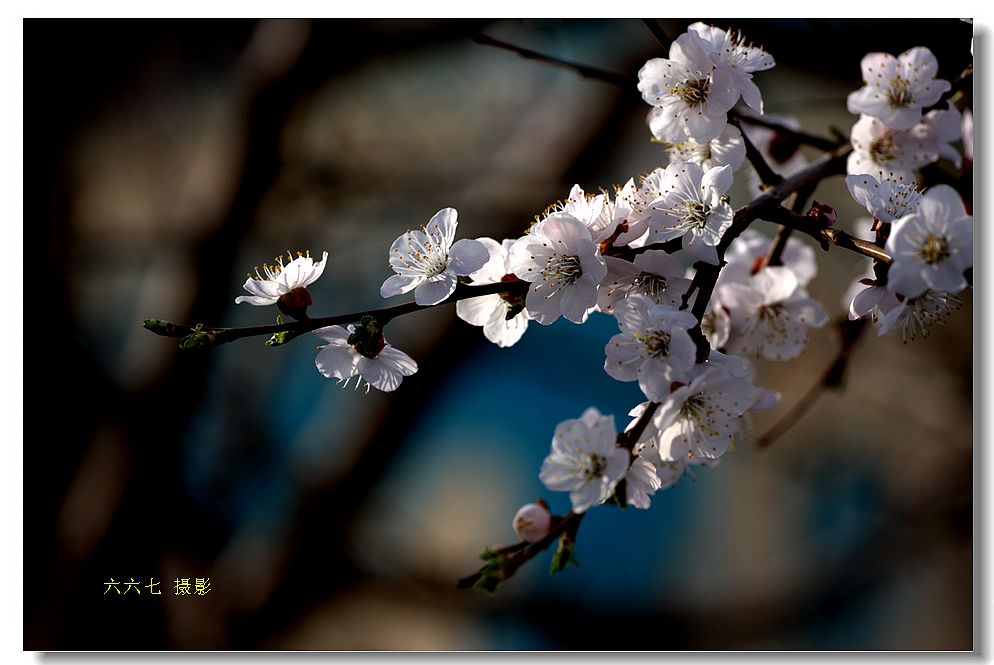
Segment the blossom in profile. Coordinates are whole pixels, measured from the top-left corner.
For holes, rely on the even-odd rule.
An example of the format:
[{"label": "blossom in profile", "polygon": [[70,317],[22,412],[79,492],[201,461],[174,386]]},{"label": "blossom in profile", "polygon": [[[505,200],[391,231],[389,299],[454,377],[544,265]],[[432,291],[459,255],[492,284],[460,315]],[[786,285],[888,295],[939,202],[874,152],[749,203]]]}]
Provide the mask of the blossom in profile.
[{"label": "blossom in profile", "polygon": [[458,277],[468,275],[482,267],[490,256],[484,246],[475,240],[464,239],[454,242],[457,225],[457,211],[452,208],[444,208],[436,213],[421,230],[411,230],[397,238],[389,250],[389,266],[397,273],[385,280],[380,289],[381,296],[387,298],[414,290],[415,303],[421,305],[434,305],[448,298],[456,289]]},{"label": "blossom in profile", "polygon": [[710,46],[710,51],[731,69],[738,90],[744,102],[755,111],[763,114],[763,103],[760,91],[752,79],[753,72],[771,69],[776,64],[774,58],[763,49],[746,42],[746,38],[742,34],[735,31],[729,31],[701,22],[696,22],[688,26],[688,30],[695,32]]},{"label": "blossom in profile", "polygon": [[867,210],[874,218],[887,223],[917,211],[922,195],[913,182],[898,182],[886,179],[879,181],[872,174],[849,174],[845,180],[847,187],[855,200]]},{"label": "blossom in profile", "polygon": [[[513,295],[504,293],[482,296],[460,300],[456,304],[456,316],[470,324],[482,327],[485,338],[502,348],[509,347],[518,342],[525,332],[530,318],[525,307],[525,295]],[[500,244],[491,238],[484,237],[476,239],[489,251],[489,259],[480,269],[470,275],[474,284],[489,284],[514,279],[509,263],[510,247],[515,241],[507,238]]]},{"label": "blossom in profile", "polygon": [[595,408],[590,408],[578,419],[571,419],[561,422],[556,428],[553,439],[551,453],[543,462],[540,473],[540,479],[547,488],[554,491],[569,491],[573,512],[581,513],[593,506],[605,502],[612,494],[617,483],[625,474],[629,466],[630,452],[616,445],[617,436],[613,416],[602,416]]},{"label": "blossom in profile", "polygon": [[525,302],[529,315],[542,325],[549,325],[562,316],[575,323],[583,323],[597,299],[597,286],[606,275],[607,269],[604,261],[590,235],[589,229],[572,215],[564,212],[555,212],[532,226],[527,234],[513,242],[509,252],[509,266],[515,276],[530,283]]},{"label": "blossom in profile", "polygon": [[262,306],[280,303],[281,299],[295,311],[299,311],[301,304],[305,310],[311,303],[311,299],[305,288],[321,277],[329,254],[325,250],[321,260],[316,262],[309,256],[309,252],[303,253],[298,252],[295,259],[288,251],[289,262],[284,263],[282,256],[275,259],[273,264],[264,263],[261,272],[257,266],[253,274],[249,274],[243,288],[253,295],[236,297],[235,304],[246,303],[257,306]]},{"label": "blossom in profile", "polygon": [[927,47],[915,47],[896,57],[890,54],[877,52],[868,54],[860,61],[864,86],[848,95],[847,106],[850,113],[875,117],[886,127],[896,130],[909,130],[922,119],[922,109],[935,104],[943,94],[952,87],[948,81],[934,78],[938,69],[937,59]]},{"label": "blossom in profile", "polygon": [[943,323],[950,314],[962,306],[962,302],[953,294],[941,291],[927,290],[917,296],[901,299],[880,318],[877,330],[878,336],[882,336],[893,330],[900,330],[903,342],[913,341],[919,337],[927,338],[933,326]]},{"label": "blossom in profile", "polygon": [[355,390],[365,381],[367,393],[370,385],[384,392],[389,392],[397,389],[405,376],[413,375],[418,370],[416,362],[403,352],[388,344],[374,324],[364,319],[360,326],[350,325],[346,328],[339,326],[331,326],[314,330],[315,334],[328,344],[321,347],[315,361],[318,371],[327,378],[335,378],[343,388],[347,387],[351,379],[356,378]]},{"label": "blossom in profile", "polygon": [[947,185],[938,185],[931,188],[923,195],[916,211],[895,221],[886,245],[886,250],[893,260],[888,273],[888,289],[908,298],[918,297],[927,290],[955,293],[968,286],[963,272],[972,266],[973,240],[973,220],[966,212],[962,199],[954,189]]}]

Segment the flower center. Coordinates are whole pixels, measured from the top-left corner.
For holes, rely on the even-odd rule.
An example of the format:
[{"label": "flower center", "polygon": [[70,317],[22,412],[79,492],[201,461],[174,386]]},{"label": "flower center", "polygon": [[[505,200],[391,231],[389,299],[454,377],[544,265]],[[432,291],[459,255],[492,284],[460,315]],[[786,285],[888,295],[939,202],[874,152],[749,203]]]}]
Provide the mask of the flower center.
[{"label": "flower center", "polygon": [[649,297],[657,304],[661,304],[663,295],[667,288],[667,283],[665,278],[655,274],[644,271],[638,274],[634,279],[632,285],[629,289],[629,293],[640,293]]},{"label": "flower center", "polygon": [[545,270],[540,274],[547,279],[554,279],[566,286],[571,285],[579,279],[582,273],[578,256],[569,256],[556,254],[549,257]]},{"label": "flower center", "polygon": [[582,463],[581,474],[585,479],[590,480],[603,476],[606,469],[606,458],[600,454],[594,453],[586,453],[581,456]]},{"label": "flower center", "polygon": [[[254,268],[254,274],[247,273],[248,278],[260,281],[275,281],[285,268],[284,260],[282,255],[273,259],[273,264],[264,263],[262,267],[262,273],[257,265]],[[296,252],[296,258],[309,258],[309,250],[303,253],[299,251]],[[291,263],[295,258],[290,250],[287,250],[288,259],[287,263]]]},{"label": "flower center", "polygon": [[874,162],[878,164],[882,164],[893,159],[897,153],[897,146],[891,133],[887,132],[881,137],[872,143],[869,150],[870,155]]},{"label": "flower center", "polygon": [[928,337],[930,327],[938,323],[942,323],[949,314],[962,306],[962,301],[951,294],[941,291],[927,290],[920,297],[907,299],[905,308],[901,314],[898,323],[901,329],[903,342],[914,341],[919,334],[924,338]]},{"label": "flower center", "polygon": [[681,407],[680,414],[682,418],[694,421],[699,425],[703,425],[704,421],[710,410],[707,398],[703,393],[697,393],[687,398]]},{"label": "flower center", "polygon": [[930,265],[934,264],[949,258],[950,254],[946,238],[938,236],[934,234],[928,234],[918,249],[918,252],[924,262]]},{"label": "flower center", "polygon": [[633,336],[643,344],[649,356],[661,359],[669,356],[669,349],[670,335],[664,332],[656,330],[651,330],[644,333],[635,333]]},{"label": "flower center", "polygon": [[909,82],[905,79],[899,78],[890,79],[889,87],[886,94],[888,102],[891,108],[901,108],[913,104],[914,100],[911,94]]},{"label": "flower center", "polygon": [[706,226],[707,221],[711,208],[700,202],[699,201],[685,201],[686,212],[684,216],[684,221],[694,225],[700,228]]},{"label": "flower center", "polygon": [[710,77],[699,79],[686,81],[683,85],[673,86],[670,89],[670,94],[681,98],[689,107],[694,108],[698,106],[706,105],[711,83]]},{"label": "flower center", "polygon": [[917,190],[913,184],[903,183],[895,186],[892,192],[888,198],[885,207],[885,211],[893,217],[898,218],[916,211],[922,194]]}]

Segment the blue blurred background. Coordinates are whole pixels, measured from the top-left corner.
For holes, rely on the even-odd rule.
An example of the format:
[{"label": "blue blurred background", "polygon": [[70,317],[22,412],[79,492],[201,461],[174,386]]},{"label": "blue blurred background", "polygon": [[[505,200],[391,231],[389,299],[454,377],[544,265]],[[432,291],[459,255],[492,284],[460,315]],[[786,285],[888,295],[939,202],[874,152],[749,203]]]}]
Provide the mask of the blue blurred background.
[{"label": "blue blurred background", "polygon": [[[971,301],[925,341],[867,335],[855,353],[844,390],[831,393],[768,451],[745,446],[654,498],[650,511],[595,508],[584,521],[575,553],[583,567],[550,577],[545,553],[493,594],[455,590],[456,579],[477,569],[484,545],[515,541],[510,519],[521,504],[544,496],[557,514],[568,510],[568,496],[548,494],[537,478],[556,424],[594,405],[622,426],[641,397],[636,385],[616,383],[603,372],[603,345],[618,329],[611,318],[595,314],[587,324],[532,325],[518,346],[500,350],[446,307],[397,319],[387,329],[387,339],[416,359],[421,369],[392,394],[343,392],[314,369],[316,337],[271,349],[255,338],[204,351],[185,352],[140,328],[143,318],[230,325],[270,324],[276,310],[233,305],[247,270],[288,249],[331,253],[324,275],[312,288],[315,315],[378,307],[392,239],[448,205],[459,210],[459,237],[517,237],[542,210],[578,183],[588,191],[621,183],[666,162],[661,147],[651,142],[634,76],[646,59],[666,54],[639,20],[25,21],[25,231],[33,255],[45,252],[43,284],[25,285],[25,300],[49,325],[27,335],[29,413],[49,414],[25,443],[25,645],[30,650],[285,649],[970,649],[973,635]],[[949,80],[969,62],[971,26],[956,20],[711,20],[740,30],[775,55],[777,69],[755,75],[769,112],[794,114],[814,134],[851,128],[844,97],[860,85],[859,60],[868,51],[930,46]],[[784,405],[754,422],[761,433],[815,381],[839,347],[828,326],[793,363],[760,365],[758,383],[784,393]],[[843,314],[842,294],[864,265],[860,256],[819,252],[819,273],[809,289],[833,315]],[[477,33],[633,77],[627,90],[472,41]],[[836,207],[845,226],[862,214],[836,177],[813,196]],[[161,597],[102,595],[109,578],[162,581]],[[191,598],[172,595],[173,579],[210,577],[211,593]],[[692,21],[663,20],[658,23],[672,39]],[[743,172],[732,194],[733,206],[750,199]]]}]

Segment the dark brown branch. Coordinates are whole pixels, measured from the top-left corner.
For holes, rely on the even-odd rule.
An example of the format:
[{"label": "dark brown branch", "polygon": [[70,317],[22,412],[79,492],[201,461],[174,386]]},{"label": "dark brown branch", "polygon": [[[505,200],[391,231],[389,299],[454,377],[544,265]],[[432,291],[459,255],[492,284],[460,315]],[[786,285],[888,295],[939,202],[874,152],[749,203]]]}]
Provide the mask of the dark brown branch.
[{"label": "dark brown branch", "polygon": [[818,382],[811,387],[798,402],[761,436],[756,440],[757,447],[761,449],[768,447],[794,425],[811,409],[826,390],[841,385],[853,350],[867,326],[866,320],[859,319],[854,321],[844,321],[839,324],[839,331],[842,338],[841,346],[836,356],[823,373]]},{"label": "dark brown branch", "polygon": [[788,136],[803,144],[825,151],[833,151],[846,142],[838,142],[802,131],[792,129],[781,124],[740,112],[731,109],[729,113],[729,119],[734,118],[746,123],[767,128]]},{"label": "dark brown branch", "polygon": [[[791,234],[792,228],[785,226],[780,226],[775,236],[769,252],[762,263],[761,267],[772,266],[777,266],[782,264],[781,258]],[[814,186],[810,186],[793,193],[787,206],[792,212],[800,213],[803,209],[814,190]]]},{"label": "dark brown branch", "polygon": [[538,61],[573,70],[584,77],[603,81],[634,90],[638,80],[629,76],[558,58],[499,40],[480,33],[472,35],[472,39],[478,43],[499,48],[513,52],[524,58]]},{"label": "dark brown branch", "polygon": [[746,157],[757,173],[763,186],[764,190],[782,182],[783,178],[772,169],[765,158],[748,137],[745,132],[741,132],[741,126],[737,117],[733,115],[728,121],[740,130],[743,142],[746,152]]},{"label": "dark brown branch", "polygon": [[692,288],[697,292],[692,311],[699,323],[688,332],[698,347],[697,362],[703,362],[710,355],[710,346],[701,329],[701,323],[709,303],[724,261],[724,254],[731,243],[753,222],[761,218],[767,218],[770,212],[780,210],[791,213],[780,205],[781,201],[794,192],[816,184],[826,177],[844,173],[846,159],[853,148],[847,144],[836,148],[812,163],[809,167],[774,186],[760,196],[735,211],[732,224],[725,232],[717,248],[719,266],[698,262]]},{"label": "dark brown branch", "polygon": [[146,320],[143,325],[146,329],[163,336],[181,338],[198,333],[210,336],[210,340],[202,346],[213,346],[252,336],[271,335],[282,332],[290,333],[295,336],[324,327],[357,322],[365,316],[373,316],[381,326],[398,316],[469,298],[502,293],[525,293],[528,283],[520,280],[515,280],[475,286],[460,283],[451,296],[437,305],[421,305],[411,302],[375,309],[345,314],[306,319],[278,324],[237,328],[192,326],[156,320]]},{"label": "dark brown branch", "polygon": [[841,247],[868,257],[886,264],[890,264],[892,260],[879,246],[871,242],[850,235],[842,230],[821,225],[814,218],[802,215],[782,207],[770,209],[765,215],[763,219],[780,224],[785,227],[804,233],[812,237],[820,243],[823,249],[828,250],[830,245]]}]

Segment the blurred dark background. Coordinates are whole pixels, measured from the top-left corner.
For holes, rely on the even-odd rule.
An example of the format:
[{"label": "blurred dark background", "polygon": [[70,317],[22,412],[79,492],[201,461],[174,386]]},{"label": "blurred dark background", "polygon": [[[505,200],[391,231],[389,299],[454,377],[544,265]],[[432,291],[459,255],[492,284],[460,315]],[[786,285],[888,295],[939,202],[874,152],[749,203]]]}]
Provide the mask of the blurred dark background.
[{"label": "blurred dark background", "polygon": [[[268,349],[256,338],[205,351],[186,352],[140,328],[143,318],[235,325],[270,323],[276,309],[233,305],[247,270],[287,249],[331,253],[323,278],[312,287],[317,315],[377,307],[390,242],[446,205],[458,208],[460,237],[514,237],[576,181],[589,192],[649,171],[666,160],[650,138],[634,75],[646,59],[666,55],[647,27],[638,20],[25,21],[25,237],[32,259],[43,253],[42,279],[23,286],[33,327],[25,333],[27,414],[24,458],[26,650],[490,649],[971,649],[972,629],[972,301],[925,341],[868,336],[856,350],[844,391],[830,393],[786,435],[764,452],[746,446],[654,498],[650,511],[595,509],[584,522],[575,554],[584,567],[549,577],[546,553],[493,594],[455,590],[455,579],[476,569],[484,545],[516,540],[509,522],[518,505],[543,495],[561,513],[569,498],[547,493],[536,478],[556,424],[594,405],[623,424],[641,394],[603,374],[603,345],[617,326],[598,314],[586,325],[532,326],[517,347],[501,351],[445,307],[392,322],[387,338],[415,358],[421,369],[394,394],[341,392],[313,368],[316,338]],[[844,96],[860,86],[859,60],[866,52],[926,45],[938,56],[942,78],[953,79],[970,60],[971,25],[955,20],[710,20],[739,29],[774,55],[779,66],[756,76],[769,112],[796,114],[814,134],[852,127]],[[832,359],[839,342],[829,327],[791,364],[761,364],[759,382],[785,394],[782,409],[755,419],[760,433],[790,406]],[[629,90],[473,42],[476,32],[633,77]],[[823,255],[811,291],[835,315],[843,313],[842,293],[864,268],[861,258],[834,250]],[[837,177],[815,192],[849,223],[861,214]],[[106,581],[160,581],[162,596],[103,594]],[[207,596],[174,596],[175,578],[211,578]],[[662,20],[659,25],[673,39],[692,21]],[[748,199],[745,185],[736,185],[734,206]]]}]

